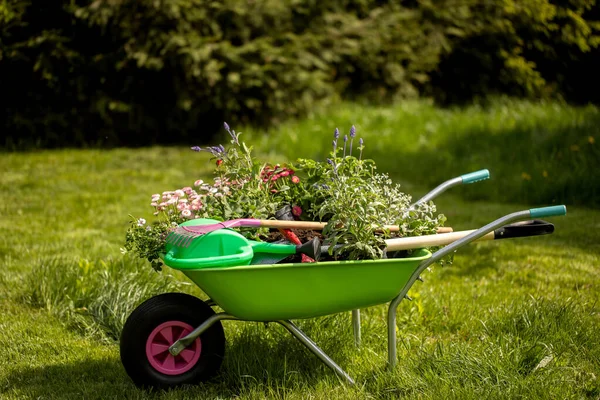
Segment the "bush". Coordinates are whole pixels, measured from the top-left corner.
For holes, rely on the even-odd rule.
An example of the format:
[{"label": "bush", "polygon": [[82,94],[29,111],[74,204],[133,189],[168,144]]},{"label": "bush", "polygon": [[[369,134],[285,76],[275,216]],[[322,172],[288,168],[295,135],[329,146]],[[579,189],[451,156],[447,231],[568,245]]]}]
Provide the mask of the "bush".
[{"label": "bush", "polygon": [[443,56],[437,69],[432,75],[429,90],[442,103],[457,103],[471,100],[475,97],[485,98],[492,94],[502,93],[523,97],[540,97],[561,96],[578,102],[599,101],[599,85],[593,71],[600,67],[600,56],[594,51],[600,43],[600,12],[595,0],[573,0],[565,2],[554,2],[550,0],[542,0],[485,2],[478,0],[473,0],[465,10],[470,16],[454,22],[459,34],[453,42],[453,48]]},{"label": "bush", "polygon": [[579,94],[579,101],[598,100],[593,68],[599,57],[590,51],[599,45],[596,0],[574,0],[559,6],[544,0],[490,2],[479,0],[430,2],[357,0],[320,1],[206,2],[198,0],[113,0],[48,1],[37,4],[24,0],[6,0],[0,3],[0,84],[5,107],[0,112],[6,134],[4,145],[15,146],[25,143],[41,146],[134,145],[189,142],[192,135],[207,143],[225,119],[265,125],[309,113],[318,103],[341,97],[361,97],[380,101],[429,93],[444,101],[456,101],[497,92],[536,96]]}]

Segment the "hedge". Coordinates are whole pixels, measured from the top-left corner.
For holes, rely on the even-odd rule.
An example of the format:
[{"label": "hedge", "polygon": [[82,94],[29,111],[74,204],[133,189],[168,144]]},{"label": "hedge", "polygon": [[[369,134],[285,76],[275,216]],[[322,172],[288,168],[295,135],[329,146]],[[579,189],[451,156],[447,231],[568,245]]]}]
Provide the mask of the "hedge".
[{"label": "hedge", "polygon": [[546,0],[441,0],[437,1],[313,0],[215,1],[187,0],[108,0],[47,1],[0,0],[0,96],[6,106],[0,110],[5,147],[33,145],[42,147],[108,145],[139,146],[160,143],[208,142],[223,121],[270,125],[291,117],[302,116],[321,103],[341,97],[384,101],[421,95],[432,96],[442,103],[457,103],[499,92],[532,97],[559,97],[584,102],[599,100],[595,76],[599,61],[599,12],[595,0],[573,0],[557,3]]}]

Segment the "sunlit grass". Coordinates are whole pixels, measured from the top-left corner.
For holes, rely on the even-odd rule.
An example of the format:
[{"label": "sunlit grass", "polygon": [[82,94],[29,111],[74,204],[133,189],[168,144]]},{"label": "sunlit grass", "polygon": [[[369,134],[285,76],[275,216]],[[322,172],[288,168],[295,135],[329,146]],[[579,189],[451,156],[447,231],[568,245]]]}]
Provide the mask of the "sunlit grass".
[{"label": "sunlit grass", "polygon": [[[363,346],[358,350],[353,343],[349,313],[298,322],[322,348],[357,380],[357,386],[349,388],[278,325],[257,323],[225,322],[227,352],[221,375],[211,383],[154,395],[135,388],[123,370],[115,340],[130,309],[147,297],[170,289],[203,295],[172,269],[156,274],[149,265],[120,254],[130,215],[151,218],[150,194],[189,185],[199,177],[207,178],[211,165],[206,154],[190,152],[188,148],[155,148],[134,150],[70,150],[1,155],[0,162],[0,226],[4,233],[0,241],[0,345],[4,349],[0,367],[0,398],[9,398],[244,398],[412,398],[598,398],[600,394],[600,319],[598,305],[600,298],[600,211],[570,206],[567,217],[553,218],[557,231],[551,236],[481,243],[460,250],[452,267],[435,267],[410,292],[413,302],[402,302],[398,311],[399,363],[394,372],[387,371],[386,307],[363,309]],[[470,165],[461,153],[409,163],[411,153],[420,153],[414,136],[427,121],[439,125],[435,143],[461,137],[460,126],[487,124],[498,109],[457,111],[439,110],[419,102],[380,109],[346,105],[325,115],[285,125],[263,140],[247,131],[262,158],[325,157],[332,129],[354,123],[365,136],[369,156],[417,194],[448,178],[475,169],[489,167],[494,180],[463,188],[456,188],[435,202],[456,230],[475,228],[507,213],[531,207],[531,203],[508,204],[461,199],[458,194],[491,198],[503,188],[502,199],[512,196],[502,174],[521,174],[522,166],[535,167],[520,149],[512,163],[488,165],[502,158],[486,142],[487,135],[476,145],[462,144],[483,162]],[[523,116],[514,127],[529,134],[547,118],[549,132],[562,120],[576,127],[554,140],[567,141],[576,133],[582,137],[597,135],[587,121],[597,110],[519,104],[504,111],[506,115],[519,114],[518,107],[525,107],[535,124]],[[599,165],[592,153],[585,153],[583,165]],[[557,165],[553,169],[567,177],[570,168]],[[551,185],[532,179],[538,189]],[[503,135],[500,121],[496,122],[496,135]]]}]

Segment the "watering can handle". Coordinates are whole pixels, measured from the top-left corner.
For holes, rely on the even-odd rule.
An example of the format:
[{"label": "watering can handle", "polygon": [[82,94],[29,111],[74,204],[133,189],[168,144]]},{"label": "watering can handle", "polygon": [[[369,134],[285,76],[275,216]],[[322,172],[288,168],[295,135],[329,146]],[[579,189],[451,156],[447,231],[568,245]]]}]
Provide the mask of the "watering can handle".
[{"label": "watering can handle", "polygon": [[163,260],[165,264],[172,268],[187,269],[194,269],[210,267],[244,265],[249,263],[253,256],[253,251],[251,246],[242,246],[239,253],[221,256],[197,258],[187,258],[181,259],[174,256],[174,249],[172,249],[164,255]]}]

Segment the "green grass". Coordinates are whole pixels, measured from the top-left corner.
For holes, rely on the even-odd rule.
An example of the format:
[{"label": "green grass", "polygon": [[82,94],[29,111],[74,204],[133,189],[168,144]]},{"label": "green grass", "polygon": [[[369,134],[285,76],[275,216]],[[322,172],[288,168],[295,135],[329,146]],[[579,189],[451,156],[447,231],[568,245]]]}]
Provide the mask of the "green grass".
[{"label": "green grass", "polygon": [[593,106],[577,108],[555,104],[519,102],[500,99],[485,108],[474,106],[463,109],[441,109],[424,102],[408,102],[386,107],[372,107],[355,104],[346,104],[313,115],[305,119],[288,123],[263,135],[261,131],[247,130],[261,151],[270,151],[271,158],[279,157],[283,160],[293,160],[299,157],[324,159],[330,150],[334,127],[338,127],[344,136],[353,123],[357,129],[357,136],[365,139],[365,156],[374,159],[381,170],[388,172],[398,181],[404,184],[429,188],[450,177],[485,168],[491,171],[495,183],[464,188],[463,194],[469,199],[536,204],[564,203],[594,206],[600,205],[600,175],[596,173],[600,158],[600,110]]},{"label": "green grass", "polygon": [[[303,321],[298,324],[359,383],[349,388],[279,326],[226,321],[227,353],[221,375],[211,383],[164,393],[149,393],[136,389],[121,367],[116,338],[126,316],[143,299],[169,289],[203,295],[172,269],[155,274],[148,265],[120,254],[129,214],[150,218],[149,194],[188,185],[209,172],[208,156],[180,148],[155,148],[134,150],[70,150],[4,154],[0,159],[0,228],[5,232],[0,241],[0,345],[3,349],[0,364],[0,398],[167,398],[293,398],[516,398],[600,398],[600,318],[598,302],[600,298],[600,211],[570,205],[567,217],[552,219],[557,231],[551,236],[481,243],[460,250],[452,267],[435,267],[410,291],[414,301],[401,303],[398,314],[399,365],[392,373],[385,370],[386,351],[385,306],[363,310],[363,345],[359,350],[353,346],[349,313]],[[491,162],[499,161],[510,144],[498,145],[502,136],[517,130],[530,138],[548,117],[548,129],[538,137],[541,148],[578,137],[599,137],[590,122],[598,115],[597,110],[517,103],[506,107],[505,115],[530,114],[506,131],[496,119],[500,104],[489,109],[439,110],[420,102],[385,108],[361,108],[351,104],[307,120],[286,124],[263,139],[248,131],[264,160],[323,156],[333,128],[355,123],[367,141],[367,153],[417,195],[445,179],[471,170],[489,167],[494,180],[463,188],[455,188],[436,202],[455,230],[472,229],[504,214],[539,204],[504,204],[490,199],[520,194],[508,184],[515,176],[521,180],[522,168],[531,172],[540,160],[522,159],[526,153],[518,149],[514,161],[496,166],[483,163],[472,166],[463,154]],[[425,156],[416,164],[412,155],[422,152],[414,142],[427,120],[436,125],[435,144],[467,137],[473,126],[496,127],[493,138],[482,136],[477,143],[462,141],[465,153],[447,151],[444,159]],[[598,168],[597,148],[580,148],[583,166]],[[557,159],[550,158],[548,168],[566,179],[573,164],[554,165]],[[541,196],[554,181],[550,174],[547,182],[532,178],[529,182]],[[587,190],[588,204],[597,204],[597,186]],[[560,136],[554,128],[569,126]],[[458,196],[466,192],[470,200]]]}]

